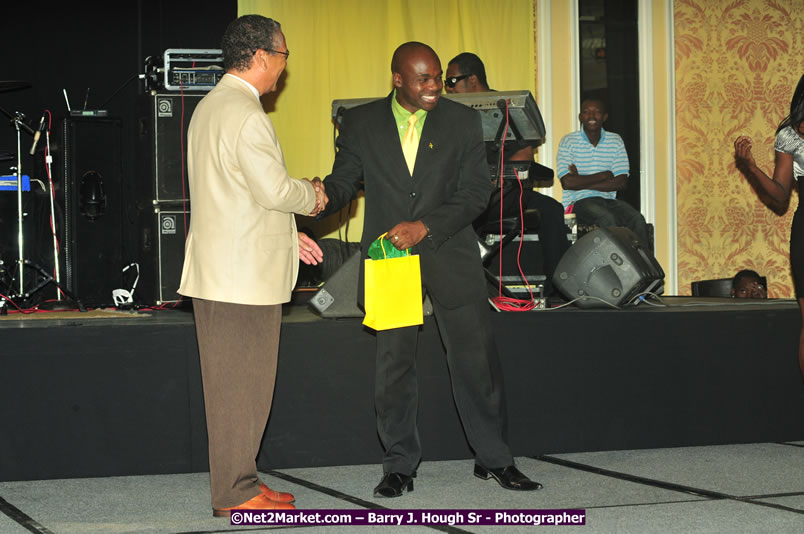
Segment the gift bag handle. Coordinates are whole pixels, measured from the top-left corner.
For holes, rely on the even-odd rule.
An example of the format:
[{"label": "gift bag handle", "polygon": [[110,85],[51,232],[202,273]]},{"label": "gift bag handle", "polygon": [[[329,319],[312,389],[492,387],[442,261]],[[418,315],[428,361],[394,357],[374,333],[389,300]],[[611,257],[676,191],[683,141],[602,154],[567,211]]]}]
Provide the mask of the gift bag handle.
[{"label": "gift bag handle", "polygon": [[[382,233],[378,238],[380,240],[380,244],[383,251],[384,257],[384,259],[387,259],[387,255],[384,246],[383,241],[385,240],[383,239],[387,234],[387,232]],[[404,251],[406,255],[410,255],[410,250],[409,248]]]}]

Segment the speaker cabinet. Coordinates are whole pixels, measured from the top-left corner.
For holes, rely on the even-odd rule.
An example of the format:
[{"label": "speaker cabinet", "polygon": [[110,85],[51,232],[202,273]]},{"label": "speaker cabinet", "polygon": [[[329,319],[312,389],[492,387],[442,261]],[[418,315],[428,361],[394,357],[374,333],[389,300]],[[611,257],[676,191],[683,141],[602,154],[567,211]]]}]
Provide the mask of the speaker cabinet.
[{"label": "speaker cabinet", "polygon": [[161,93],[159,94],[142,96],[139,105],[139,142],[141,154],[151,156],[142,160],[143,166],[142,186],[144,186],[141,196],[157,203],[182,203],[189,200],[189,189],[187,183],[187,133],[190,119],[199,101],[205,95]]},{"label": "speaker cabinet", "polygon": [[139,260],[141,277],[135,293],[135,300],[140,303],[159,305],[180,300],[181,296],[177,293],[180,283],[184,257],[185,235],[189,229],[190,211],[177,207],[154,207],[150,214],[143,214],[139,230],[140,256]]},{"label": "speaker cabinet", "polygon": [[322,287],[313,296],[309,302],[310,306],[325,318],[363,317],[364,313],[360,309],[357,303],[359,266],[362,259],[358,249],[328,278]]},{"label": "speaker cabinet", "polygon": [[157,304],[177,301],[182,297],[177,293],[180,283],[184,259],[185,236],[189,229],[190,211],[168,209],[162,210],[157,209],[154,214],[157,239],[156,271],[158,278],[157,285],[158,289]]},{"label": "speaker cabinet", "polygon": [[610,227],[595,230],[581,237],[564,255],[558,265],[553,278],[554,286],[569,299],[579,299],[576,303],[578,307],[587,308],[621,306],[638,303],[637,294],[648,292],[661,292],[664,275],[662,268],[650,252],[643,247],[636,235],[627,228],[617,227]]},{"label": "speaker cabinet", "polygon": [[189,224],[190,205],[187,166],[187,134],[191,116],[204,94],[159,93],[140,97],[138,107],[139,123],[138,146],[142,157],[139,161],[140,176],[138,180],[139,234],[139,260],[142,275],[135,297],[137,301],[148,304],[161,304],[181,299],[177,293],[183,264],[185,237]]},{"label": "speaker cabinet", "polygon": [[[358,249],[330,276],[323,285],[312,297],[309,302],[309,306],[324,318],[335,318],[364,317],[364,313],[357,304],[360,262],[365,261]],[[434,314],[432,302],[428,293],[423,300],[423,313],[426,317]]]},{"label": "speaker cabinet", "polygon": [[112,290],[123,287],[122,269],[128,262],[124,251],[129,218],[126,213],[129,207],[123,200],[129,195],[124,186],[122,146],[123,142],[122,122],[116,118],[81,117],[64,119],[63,136],[64,145],[62,199],[65,217],[62,244],[64,263],[62,283],[87,306],[109,305],[113,303]]}]

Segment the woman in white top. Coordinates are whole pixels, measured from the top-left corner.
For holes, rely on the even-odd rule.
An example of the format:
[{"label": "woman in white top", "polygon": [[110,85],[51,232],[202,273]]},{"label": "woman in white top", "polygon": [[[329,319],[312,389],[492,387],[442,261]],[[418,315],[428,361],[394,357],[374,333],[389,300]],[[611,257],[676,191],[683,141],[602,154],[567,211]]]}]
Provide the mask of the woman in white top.
[{"label": "woman in white top", "polygon": [[[804,75],[799,80],[790,105],[790,113],[777,128],[775,146],[775,160],[773,176],[769,177],[764,171],[757,167],[751,152],[752,140],[742,135],[735,140],[735,157],[737,167],[766,200],[770,208],[780,215],[786,211],[794,185],[794,180],[804,178]],[[802,376],[804,376],[804,214],[800,202],[793,219],[790,242],[791,263],[795,286],[796,295],[802,314],[802,330],[800,335],[798,357]]]}]

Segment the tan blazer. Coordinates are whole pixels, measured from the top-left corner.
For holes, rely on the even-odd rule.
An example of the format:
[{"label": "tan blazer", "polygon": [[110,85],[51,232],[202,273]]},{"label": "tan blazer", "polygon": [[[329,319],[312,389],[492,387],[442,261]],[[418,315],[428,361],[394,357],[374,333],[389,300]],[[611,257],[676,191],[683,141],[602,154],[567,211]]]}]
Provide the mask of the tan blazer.
[{"label": "tan blazer", "polygon": [[188,136],[188,171],[192,214],[179,293],[186,296],[233,303],[255,305],[277,304],[289,301],[298,273],[298,237],[293,213],[309,214],[315,204],[315,191],[309,182],[291,178],[287,172],[281,148],[272,124],[255,95],[243,82],[231,76],[224,76],[215,88],[200,101],[191,119]]}]

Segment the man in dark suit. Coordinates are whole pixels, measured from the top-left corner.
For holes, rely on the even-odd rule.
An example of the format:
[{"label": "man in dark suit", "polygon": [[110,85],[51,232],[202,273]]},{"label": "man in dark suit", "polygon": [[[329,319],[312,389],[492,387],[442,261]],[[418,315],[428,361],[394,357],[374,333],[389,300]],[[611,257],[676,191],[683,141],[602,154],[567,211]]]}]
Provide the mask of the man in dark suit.
[{"label": "man in dark suit", "polygon": [[[384,231],[399,250],[411,248],[420,255],[423,285],[433,298],[434,314],[446,349],[454,398],[476,461],[474,474],[482,479],[494,478],[506,489],[533,490],[543,487],[518,471],[503,434],[506,417],[502,375],[491,326],[484,278],[472,222],[486,208],[491,190],[479,114],[463,105],[440,99],[443,85],[440,60],[428,45],[409,41],[395,51],[391,65],[394,90],[388,97],[352,109],[344,113],[333,170],[323,183],[330,201],[325,215],[339,210],[364,187],[366,203],[361,247],[364,255],[373,241]],[[414,489],[412,481],[422,455],[416,423],[418,400],[415,360],[419,328],[414,326],[377,332],[375,395],[378,433],[385,450],[383,461],[384,475],[374,494],[379,497],[396,497]]]}]

